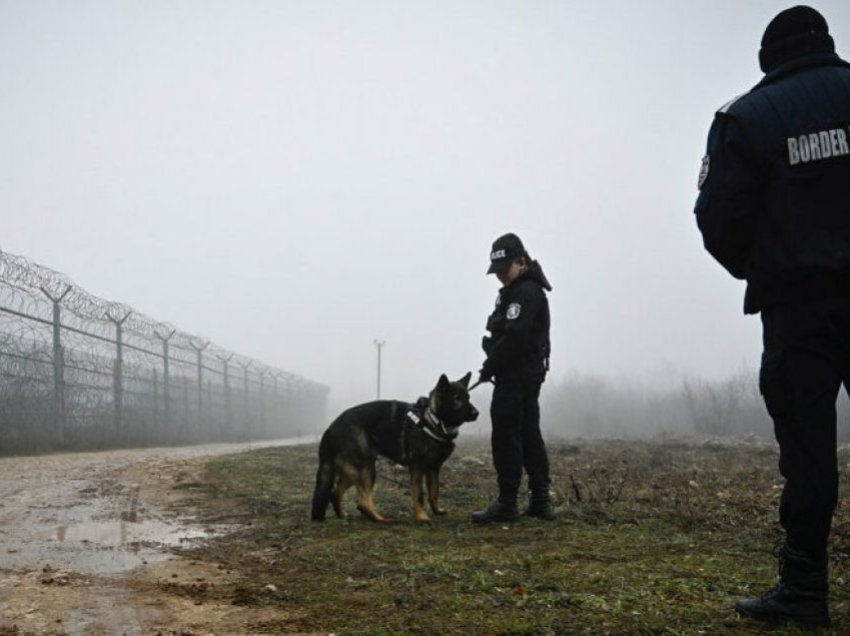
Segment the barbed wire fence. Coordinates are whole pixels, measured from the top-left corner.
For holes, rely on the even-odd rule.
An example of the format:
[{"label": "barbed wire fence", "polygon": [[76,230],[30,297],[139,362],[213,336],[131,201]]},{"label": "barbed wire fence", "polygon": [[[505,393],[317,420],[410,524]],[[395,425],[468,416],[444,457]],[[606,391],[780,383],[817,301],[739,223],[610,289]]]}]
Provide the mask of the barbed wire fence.
[{"label": "barbed wire fence", "polygon": [[242,441],[292,436],[313,428],[324,416],[328,387],[229,351],[201,337],[182,332],[170,324],[154,320],[128,306],[93,296],[62,274],[19,256],[0,251],[0,453],[223,441]]}]

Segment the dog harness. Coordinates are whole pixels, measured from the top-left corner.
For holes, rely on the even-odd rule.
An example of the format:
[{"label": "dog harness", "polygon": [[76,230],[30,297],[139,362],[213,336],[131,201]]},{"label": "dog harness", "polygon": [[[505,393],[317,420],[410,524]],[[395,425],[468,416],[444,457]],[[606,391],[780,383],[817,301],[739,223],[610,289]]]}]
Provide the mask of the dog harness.
[{"label": "dog harness", "polygon": [[422,396],[407,412],[405,418],[413,424],[424,433],[439,443],[451,443],[458,435],[458,427],[448,426],[438,418],[436,414],[431,410],[428,398]]}]

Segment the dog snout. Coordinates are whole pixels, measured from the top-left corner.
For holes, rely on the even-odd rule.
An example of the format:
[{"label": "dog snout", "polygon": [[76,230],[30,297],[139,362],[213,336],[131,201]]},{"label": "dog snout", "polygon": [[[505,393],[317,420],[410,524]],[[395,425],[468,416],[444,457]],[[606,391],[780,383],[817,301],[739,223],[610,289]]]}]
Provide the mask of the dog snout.
[{"label": "dog snout", "polygon": [[469,421],[475,421],[477,418],[479,414],[478,410],[473,406],[470,405],[470,408]]}]

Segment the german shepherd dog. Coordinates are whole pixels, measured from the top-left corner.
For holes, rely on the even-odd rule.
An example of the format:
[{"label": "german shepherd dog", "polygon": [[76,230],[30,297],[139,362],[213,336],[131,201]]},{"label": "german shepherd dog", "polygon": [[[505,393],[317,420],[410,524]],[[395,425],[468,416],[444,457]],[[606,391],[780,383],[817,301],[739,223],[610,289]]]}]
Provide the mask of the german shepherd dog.
[{"label": "german shepherd dog", "polygon": [[358,510],[372,521],[386,521],[376,509],[372,496],[376,478],[376,459],[379,454],[409,468],[414,518],[418,521],[431,521],[424,508],[422,481],[424,476],[431,511],[439,516],[446,512],[438,503],[440,467],[454,450],[454,441],[462,424],[477,419],[478,412],[469,401],[468,388],[471,374],[467,373],[462,379],[451,383],[444,373],[428,397],[420,398],[415,404],[386,400],[373,401],[350,408],[338,416],[324,433],[319,446],[319,465],[312,505],[312,520],[323,521],[330,502],[338,518],[346,518],[342,505],[344,493],[353,485],[357,488]]}]

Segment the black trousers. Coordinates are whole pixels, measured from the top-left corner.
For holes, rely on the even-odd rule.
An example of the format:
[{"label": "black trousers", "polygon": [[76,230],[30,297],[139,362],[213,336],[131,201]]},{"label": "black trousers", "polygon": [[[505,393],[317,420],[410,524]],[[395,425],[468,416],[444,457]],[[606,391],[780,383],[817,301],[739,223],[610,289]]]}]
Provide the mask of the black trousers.
[{"label": "black trousers", "polygon": [[815,301],[799,305],[776,307],[762,311],[764,349],[760,374],[760,388],[768,410],[774,422],[774,428],[780,451],[779,469],[785,481],[780,503],[779,515],[789,546],[819,559],[825,556],[830,527],[838,496],[838,476],[836,452],[836,401],[841,385],[850,386],[850,298]]},{"label": "black trousers", "polygon": [[494,466],[496,471],[499,490],[499,500],[506,503],[516,501],[524,468],[528,475],[529,487],[534,498],[548,498],[550,481],[548,456],[540,429],[540,414],[538,400],[541,385],[539,381],[498,381],[493,389],[490,414],[492,423],[491,443]]}]

